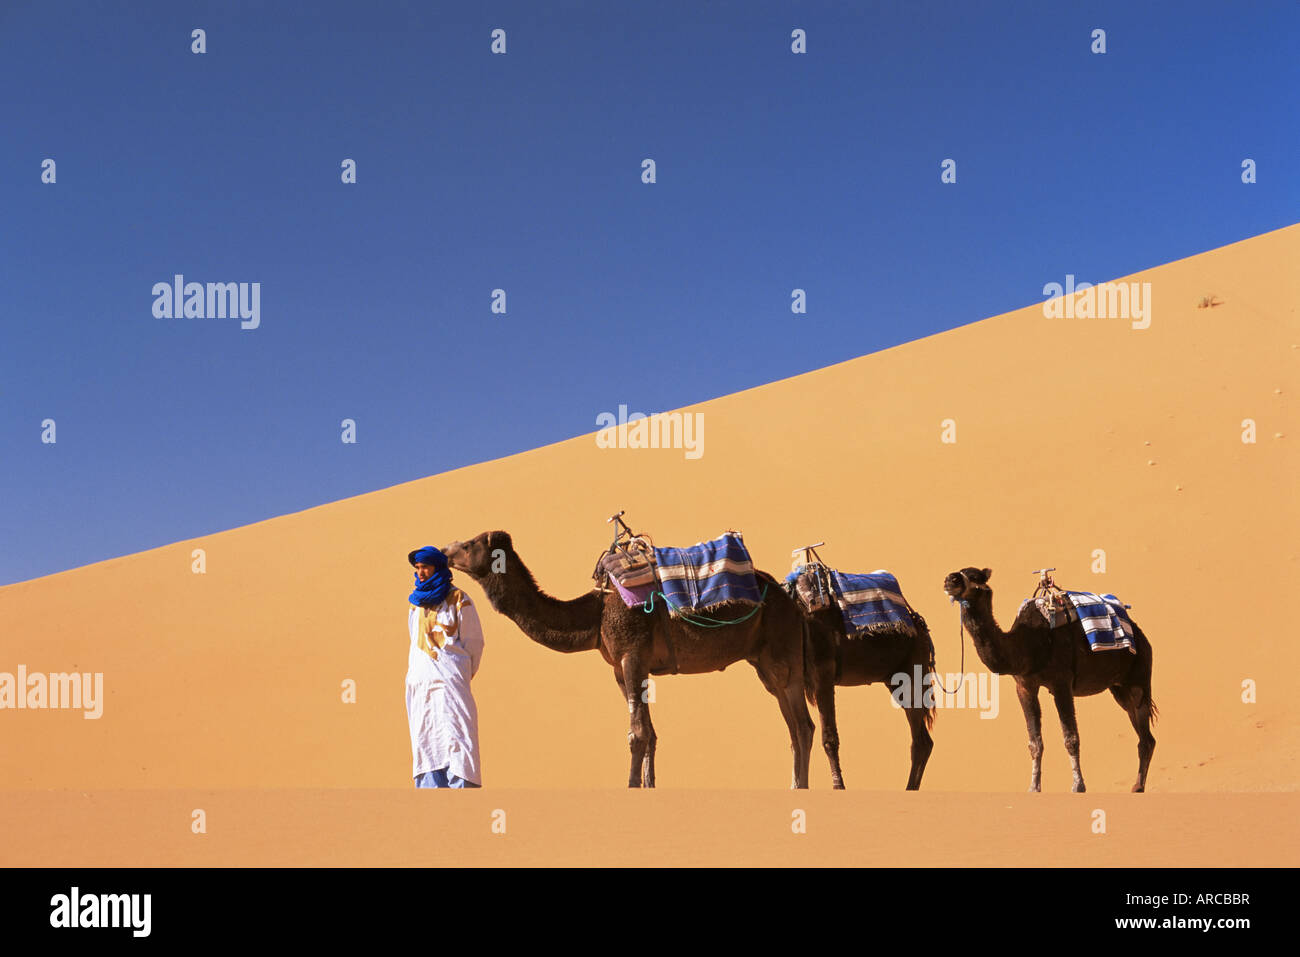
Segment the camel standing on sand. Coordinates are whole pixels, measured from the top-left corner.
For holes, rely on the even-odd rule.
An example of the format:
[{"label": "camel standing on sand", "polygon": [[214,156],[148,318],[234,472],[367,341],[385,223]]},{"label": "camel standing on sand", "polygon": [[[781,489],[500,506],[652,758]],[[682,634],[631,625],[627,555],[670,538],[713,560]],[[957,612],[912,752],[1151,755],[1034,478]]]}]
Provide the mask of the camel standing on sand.
[{"label": "camel standing on sand", "polygon": [[805,685],[808,698],[820,712],[822,744],[830,762],[833,789],[845,788],[839,758],[839,743],[835,705],[835,687],[883,682],[891,686],[898,680],[895,676],[905,675],[903,707],[911,733],[911,763],[906,790],[917,790],[933,747],[932,730],[936,709],[933,703],[923,707],[926,688],[915,686],[918,673],[926,684],[935,669],[934,648],[928,628],[918,613],[914,636],[895,629],[848,638],[842,613],[835,601],[815,611],[808,611],[815,588],[813,572],[806,570],[792,583],[809,623],[809,636],[805,654]]},{"label": "camel standing on sand", "polygon": [[[804,626],[801,612],[773,576],[756,571],[760,583],[767,586],[764,602],[750,619],[723,627],[703,628],[670,617],[663,604],[651,614],[627,606],[613,589],[603,594],[595,589],[568,602],[546,595],[513,549],[511,538],[505,531],[492,531],[443,548],[451,567],[469,575],[482,587],[493,608],[511,619],[532,640],[552,650],[568,653],[598,649],[610,666],[630,711],[629,741],[631,753],[629,787],[653,787],[656,736],[642,692],[647,676],[674,673],[695,674],[721,670],[742,659],[754,666],[765,688],[776,697],[790,733],[793,762],[792,788],[807,788],[813,724],[804,700],[803,642]],[[753,611],[749,605],[725,604],[715,610],[723,621]]]},{"label": "camel standing on sand", "polygon": [[1091,651],[1082,625],[1077,619],[1051,629],[1033,603],[1024,605],[1009,633],[1001,631],[992,614],[991,569],[965,568],[947,575],[943,589],[952,599],[961,602],[961,619],[971,636],[980,659],[993,673],[1013,675],[1028,728],[1032,768],[1030,792],[1040,791],[1042,744],[1038,688],[1047,687],[1054,697],[1073,771],[1073,792],[1085,792],[1079,757],[1079,739],[1074,699],[1108,690],[1128,715],[1138,737],[1139,771],[1132,792],[1142,792],[1156,741],[1150,730],[1151,719],[1158,714],[1151,695],[1152,649],[1149,641],[1136,623],[1132,622],[1135,655],[1125,650]]}]

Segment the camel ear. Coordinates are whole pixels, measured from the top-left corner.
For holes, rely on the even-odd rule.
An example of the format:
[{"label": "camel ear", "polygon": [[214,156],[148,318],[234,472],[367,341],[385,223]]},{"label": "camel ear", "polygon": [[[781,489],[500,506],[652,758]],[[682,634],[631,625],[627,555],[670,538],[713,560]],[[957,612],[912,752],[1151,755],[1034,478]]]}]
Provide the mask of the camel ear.
[{"label": "camel ear", "polygon": [[982,572],[985,578],[986,582],[991,579],[992,573],[992,569],[988,568],[983,568]]}]

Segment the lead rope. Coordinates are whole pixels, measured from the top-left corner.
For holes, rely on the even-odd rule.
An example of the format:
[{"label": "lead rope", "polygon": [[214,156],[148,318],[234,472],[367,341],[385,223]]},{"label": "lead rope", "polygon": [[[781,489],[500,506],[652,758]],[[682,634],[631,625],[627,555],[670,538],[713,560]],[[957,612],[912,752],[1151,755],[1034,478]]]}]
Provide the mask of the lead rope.
[{"label": "lead rope", "polygon": [[648,603],[642,607],[645,614],[652,614],[654,609],[654,599],[657,594],[671,610],[678,611],[679,619],[700,627],[715,628],[741,623],[750,619],[760,610],[765,599],[768,583],[764,583],[759,602],[750,612],[739,618],[728,621],[692,616],[686,613],[681,612],[679,607],[672,604],[665,594],[660,591],[652,591]]},{"label": "lead rope", "polygon": [[961,662],[959,666],[960,675],[960,679],[955,688],[950,691],[943,684],[939,677],[936,663],[936,671],[934,672],[935,680],[945,695],[952,696],[959,690],[964,682],[965,673],[964,670],[964,628],[961,618],[961,610],[960,606],[958,610],[959,632],[959,642],[961,649]]}]

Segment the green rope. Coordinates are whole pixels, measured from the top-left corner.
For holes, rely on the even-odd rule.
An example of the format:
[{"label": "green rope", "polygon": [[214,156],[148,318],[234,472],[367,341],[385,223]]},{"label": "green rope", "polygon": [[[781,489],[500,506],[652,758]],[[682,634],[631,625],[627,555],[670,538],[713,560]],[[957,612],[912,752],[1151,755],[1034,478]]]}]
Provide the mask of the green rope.
[{"label": "green rope", "polygon": [[658,595],[671,610],[679,612],[678,617],[682,620],[700,627],[713,628],[726,626],[741,623],[750,619],[761,609],[767,590],[767,583],[764,583],[759,602],[750,612],[740,618],[729,621],[722,621],[689,615],[680,613],[680,608],[672,604],[665,594],[660,591],[652,591],[649,600],[643,607],[643,612],[647,614],[653,613],[655,596]]}]

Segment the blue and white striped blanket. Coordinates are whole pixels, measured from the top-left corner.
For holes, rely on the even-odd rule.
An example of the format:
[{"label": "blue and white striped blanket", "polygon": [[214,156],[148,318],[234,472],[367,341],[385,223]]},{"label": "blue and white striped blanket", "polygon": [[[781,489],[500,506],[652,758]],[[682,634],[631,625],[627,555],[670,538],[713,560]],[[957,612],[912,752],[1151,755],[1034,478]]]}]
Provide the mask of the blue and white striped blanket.
[{"label": "blue and white striped blanket", "polygon": [[1066,590],[1067,594],[1077,613],[1092,651],[1127,649],[1136,654],[1133,638],[1133,629],[1124,604],[1112,594],[1101,595]]},{"label": "blue and white striped blanket", "polygon": [[725,602],[736,602],[757,605],[762,601],[762,596],[750,556],[739,532],[726,532],[719,538],[686,548],[654,548],[656,565],[662,593],[674,615],[684,612],[700,612]]},{"label": "blue and white striped blanket", "polygon": [[843,616],[846,636],[853,637],[861,633],[900,632],[912,636],[916,633],[914,618],[895,577],[887,571],[881,570],[868,574],[847,574],[831,570],[832,581]]}]

